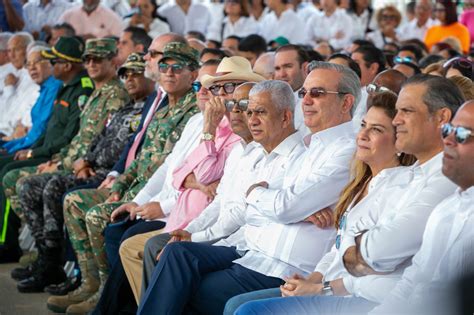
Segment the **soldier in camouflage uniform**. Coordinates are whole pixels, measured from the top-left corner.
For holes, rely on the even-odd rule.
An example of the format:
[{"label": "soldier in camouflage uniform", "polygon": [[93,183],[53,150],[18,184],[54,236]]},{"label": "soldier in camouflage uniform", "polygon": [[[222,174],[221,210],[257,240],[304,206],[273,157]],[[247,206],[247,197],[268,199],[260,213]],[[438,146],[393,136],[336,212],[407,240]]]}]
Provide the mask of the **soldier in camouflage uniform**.
[{"label": "soldier in camouflage uniform", "polygon": [[[40,174],[24,178],[17,190],[18,197],[27,223],[35,240],[39,255],[39,261],[33,269],[30,277],[19,282],[17,287],[20,292],[36,292],[41,291],[48,285],[64,281],[65,275],[62,266],[62,250],[63,234],[62,229],[63,223],[62,209],[55,206],[56,198],[60,200],[61,196],[64,191],[63,182],[58,185],[57,180],[71,173],[74,168],[73,162],[85,155],[95,137],[101,133],[111,115],[124,106],[128,101],[128,95],[122,84],[116,76],[111,59],[117,52],[115,41],[110,39],[91,39],[86,42],[86,48],[83,56],[89,76],[93,79],[96,87],[81,114],[81,120],[79,133],[73,139],[69,146],[64,149],[50,161],[37,167]],[[29,275],[28,269],[22,274],[25,269],[17,269],[13,272],[20,278]]]},{"label": "soldier in camouflage uniform", "polygon": [[[155,113],[153,119],[146,130],[141,151],[132,163],[114,183],[108,201],[109,192],[105,190],[78,190],[66,195],[64,202],[65,217],[68,218],[67,225],[69,233],[74,240],[73,245],[80,245],[74,248],[78,254],[78,260],[82,259],[93,260],[98,267],[101,287],[105,284],[109,270],[104,247],[103,231],[110,220],[110,215],[114,209],[126,202],[131,201],[155,171],[164,161],[166,157],[171,151],[179,138],[189,118],[199,111],[196,105],[196,97],[191,84],[197,78],[198,60],[198,52],[186,44],[173,42],[165,45],[163,57],[160,61],[163,83],[163,76],[174,78],[173,83],[161,85],[168,94],[162,102],[168,102],[168,106],[162,108]],[[72,293],[60,301],[66,303],[85,299],[82,303],[69,306],[66,312],[77,313],[86,312],[94,308],[100,296],[101,288],[95,293],[83,283],[76,294]],[[120,197],[111,203],[113,195]],[[50,298],[47,307],[51,306],[51,300],[59,300]],[[173,72],[181,67],[180,73]],[[172,69],[171,64],[179,65]],[[83,277],[87,278],[89,275],[83,273]]]},{"label": "soldier in camouflage uniform", "polygon": [[[54,77],[65,82],[54,97],[53,111],[42,136],[31,146],[26,155],[27,159],[22,161],[16,160],[4,166],[0,173],[0,179],[3,183],[4,174],[24,167],[38,165],[49,160],[52,155],[70,142],[77,132],[79,125],[79,119],[80,113],[79,104],[87,99],[94,89],[92,81],[88,76],[83,66],[81,58],[84,52],[84,43],[81,39],[74,37],[61,37],[53,48],[61,57],[51,50],[41,51],[42,58],[52,60]],[[19,250],[18,239],[18,232],[21,223],[14,213],[10,212],[10,203],[17,207],[17,200],[7,201],[5,197],[2,184],[0,186],[0,219],[6,224],[1,227],[6,229],[5,237],[0,243],[5,242],[6,248],[10,248],[10,253],[0,251],[1,259],[8,255],[12,258],[18,255]],[[5,187],[14,187],[14,183],[5,183]]]}]

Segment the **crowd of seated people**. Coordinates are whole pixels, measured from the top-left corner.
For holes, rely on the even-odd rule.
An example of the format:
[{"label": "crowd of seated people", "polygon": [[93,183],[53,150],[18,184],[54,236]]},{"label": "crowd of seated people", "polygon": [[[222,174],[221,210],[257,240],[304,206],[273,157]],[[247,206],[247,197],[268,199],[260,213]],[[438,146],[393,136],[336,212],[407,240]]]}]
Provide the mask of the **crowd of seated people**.
[{"label": "crowd of seated people", "polygon": [[[474,9],[469,1],[461,5],[449,0],[419,0],[406,6],[406,12],[385,3],[376,9],[367,1],[265,1],[229,0],[206,3],[189,0],[158,2],[154,0],[118,1],[12,0],[0,4],[0,263],[16,263],[10,272],[20,293],[49,292],[46,306],[51,312],[75,314],[471,314],[474,310],[467,285],[474,274],[474,236],[469,228],[474,219]],[[21,230],[34,240],[34,247],[26,248],[20,237]],[[63,266],[73,261],[72,272]]]}]

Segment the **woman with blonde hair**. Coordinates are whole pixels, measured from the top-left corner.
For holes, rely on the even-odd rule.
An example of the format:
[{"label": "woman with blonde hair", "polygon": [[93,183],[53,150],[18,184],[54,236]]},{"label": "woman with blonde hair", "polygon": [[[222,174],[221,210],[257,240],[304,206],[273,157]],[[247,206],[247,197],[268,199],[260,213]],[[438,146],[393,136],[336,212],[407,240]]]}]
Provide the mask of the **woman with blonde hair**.
[{"label": "woman with blonde hair", "polygon": [[[379,200],[380,194],[390,194],[391,190],[386,185],[390,179],[390,187],[400,187],[396,181],[403,175],[392,179],[393,175],[402,171],[403,167],[413,164],[415,160],[413,156],[398,153],[395,145],[396,135],[392,121],[396,114],[395,104],[398,96],[391,92],[383,92],[375,96],[362,123],[361,128],[357,136],[357,148],[353,162],[352,173],[352,178],[343,191],[335,210],[335,224],[338,229],[334,247],[321,260],[313,273],[306,278],[300,275],[295,275],[287,279],[285,284],[278,289],[256,291],[230,299],[227,304],[233,303],[234,298],[243,301],[253,301],[243,305],[237,309],[235,315],[260,314],[327,314],[366,313],[378,304],[388,292],[377,292],[377,294],[360,294],[370,286],[358,287],[352,277],[345,268],[343,262],[343,255],[346,249],[351,245],[357,231],[368,229],[377,223],[379,214],[373,209],[380,209]],[[328,301],[323,294],[323,278],[326,285],[328,281],[333,294]],[[270,296],[276,297],[267,299]]]},{"label": "woman with blonde hair", "polygon": [[388,5],[376,12],[376,19],[379,29],[375,31],[371,32],[366,35],[366,39],[372,41],[377,48],[382,49],[386,44],[399,42],[398,41],[396,33],[396,29],[399,25],[401,21],[401,15],[397,8],[392,5]]}]

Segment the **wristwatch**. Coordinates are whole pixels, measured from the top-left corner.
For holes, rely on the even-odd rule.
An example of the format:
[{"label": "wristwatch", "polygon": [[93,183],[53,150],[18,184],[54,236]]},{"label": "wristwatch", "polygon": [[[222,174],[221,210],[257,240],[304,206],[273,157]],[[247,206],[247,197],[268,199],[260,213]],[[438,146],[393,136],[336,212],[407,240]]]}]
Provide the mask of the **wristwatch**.
[{"label": "wristwatch", "polygon": [[330,285],[330,281],[324,281],[323,283],[323,287],[321,293],[322,296],[332,296],[334,294],[333,291],[332,287]]},{"label": "wristwatch", "polygon": [[214,140],[214,135],[213,135],[210,133],[203,133],[201,139],[205,141],[210,141]]}]

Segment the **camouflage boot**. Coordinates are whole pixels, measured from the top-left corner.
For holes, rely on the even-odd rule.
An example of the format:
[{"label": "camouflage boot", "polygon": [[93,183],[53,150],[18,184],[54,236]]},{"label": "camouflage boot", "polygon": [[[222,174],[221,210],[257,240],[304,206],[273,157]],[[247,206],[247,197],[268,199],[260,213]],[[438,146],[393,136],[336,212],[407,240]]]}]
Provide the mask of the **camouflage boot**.
[{"label": "camouflage boot", "polygon": [[101,296],[103,290],[103,286],[101,286],[99,290],[93,295],[91,296],[86,300],[82,302],[77,304],[71,305],[67,308],[66,313],[68,315],[84,315],[94,310],[98,303]]},{"label": "camouflage boot", "polygon": [[73,305],[82,302],[86,300],[92,296],[98,291],[100,284],[99,280],[97,276],[97,269],[93,261],[87,262],[80,262],[80,268],[84,279],[80,287],[64,296],[52,296],[48,298],[47,305],[48,309],[54,312],[64,313],[70,305]]}]

